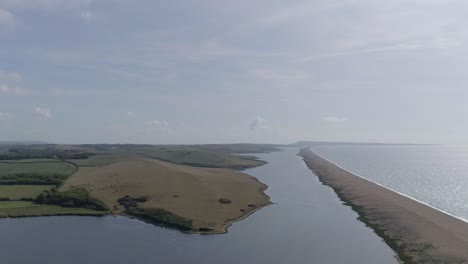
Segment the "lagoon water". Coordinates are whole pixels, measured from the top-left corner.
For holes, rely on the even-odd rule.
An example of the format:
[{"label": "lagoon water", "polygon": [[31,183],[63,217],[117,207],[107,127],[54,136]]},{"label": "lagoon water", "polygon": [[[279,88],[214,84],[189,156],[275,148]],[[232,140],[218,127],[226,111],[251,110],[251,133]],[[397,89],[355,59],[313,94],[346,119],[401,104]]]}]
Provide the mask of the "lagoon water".
[{"label": "lagoon water", "polygon": [[467,221],[468,215],[468,148],[461,147],[431,146],[387,145],[324,145],[311,148],[315,153],[356,174],[436,208]]},{"label": "lagoon water", "polygon": [[298,148],[287,148],[284,152],[257,155],[270,164],[245,171],[270,186],[267,192],[276,204],[262,209],[246,219],[233,225],[225,235],[188,235],[176,231],[153,226],[136,220],[123,217],[48,217],[13,219],[0,219],[0,249],[3,263],[15,264],[42,263],[54,264],[71,263],[140,263],[226,263],[261,264],[306,263],[329,264],[368,263],[393,264],[397,263],[393,252],[373,231],[357,220],[357,214],[348,207],[343,205],[331,189],[321,184],[297,155]]}]

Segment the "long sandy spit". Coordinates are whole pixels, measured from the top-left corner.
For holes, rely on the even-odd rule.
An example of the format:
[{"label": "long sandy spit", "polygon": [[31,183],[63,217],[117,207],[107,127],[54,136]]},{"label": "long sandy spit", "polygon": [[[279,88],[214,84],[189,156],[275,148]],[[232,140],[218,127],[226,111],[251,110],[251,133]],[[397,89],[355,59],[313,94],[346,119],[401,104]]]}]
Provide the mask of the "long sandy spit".
[{"label": "long sandy spit", "polygon": [[404,196],[356,175],[315,154],[311,149],[303,148],[300,154],[309,168],[318,176],[322,183],[333,188],[339,197],[359,214],[359,219],[368,225],[392,247],[404,263],[468,263],[468,223],[444,213],[412,199]]}]

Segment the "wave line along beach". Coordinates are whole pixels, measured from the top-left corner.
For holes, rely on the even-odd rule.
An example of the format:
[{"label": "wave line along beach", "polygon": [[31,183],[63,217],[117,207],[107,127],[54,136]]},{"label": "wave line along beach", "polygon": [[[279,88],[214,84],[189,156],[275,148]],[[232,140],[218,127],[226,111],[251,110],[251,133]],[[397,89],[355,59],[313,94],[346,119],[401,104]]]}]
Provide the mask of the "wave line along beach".
[{"label": "wave line along beach", "polygon": [[342,168],[319,156],[308,148],[303,148],[300,153],[306,164],[320,180],[323,184],[331,187],[343,201],[359,214],[359,219],[368,225],[392,247],[404,263],[468,263],[468,223],[439,211],[431,207],[399,194],[379,185],[358,176]]}]

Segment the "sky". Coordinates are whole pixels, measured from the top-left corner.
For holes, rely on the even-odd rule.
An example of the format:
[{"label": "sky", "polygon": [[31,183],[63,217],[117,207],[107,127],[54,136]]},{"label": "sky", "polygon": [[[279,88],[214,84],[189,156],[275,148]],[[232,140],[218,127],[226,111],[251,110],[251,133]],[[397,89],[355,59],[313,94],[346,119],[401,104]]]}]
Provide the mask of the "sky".
[{"label": "sky", "polygon": [[468,144],[468,46],[464,44],[468,39],[468,2],[456,0],[287,0],[184,0],[0,0],[0,140],[39,140],[56,143],[128,143],[173,144],[254,142],[263,143],[291,143],[299,140],[404,143]]}]

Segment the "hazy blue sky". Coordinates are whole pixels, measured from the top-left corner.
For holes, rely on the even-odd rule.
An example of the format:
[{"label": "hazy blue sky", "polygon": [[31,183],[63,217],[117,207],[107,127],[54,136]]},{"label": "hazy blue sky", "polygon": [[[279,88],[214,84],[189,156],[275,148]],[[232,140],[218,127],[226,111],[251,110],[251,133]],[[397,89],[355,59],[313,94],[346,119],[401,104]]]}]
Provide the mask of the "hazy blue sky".
[{"label": "hazy blue sky", "polygon": [[42,140],[60,143],[195,143],[260,142],[285,143],[300,140],[326,140],[468,144],[468,49],[465,43],[468,39],[468,1],[450,0],[348,0],[299,1],[269,0],[189,0],[183,1],[127,0],[0,0],[0,140]]}]

